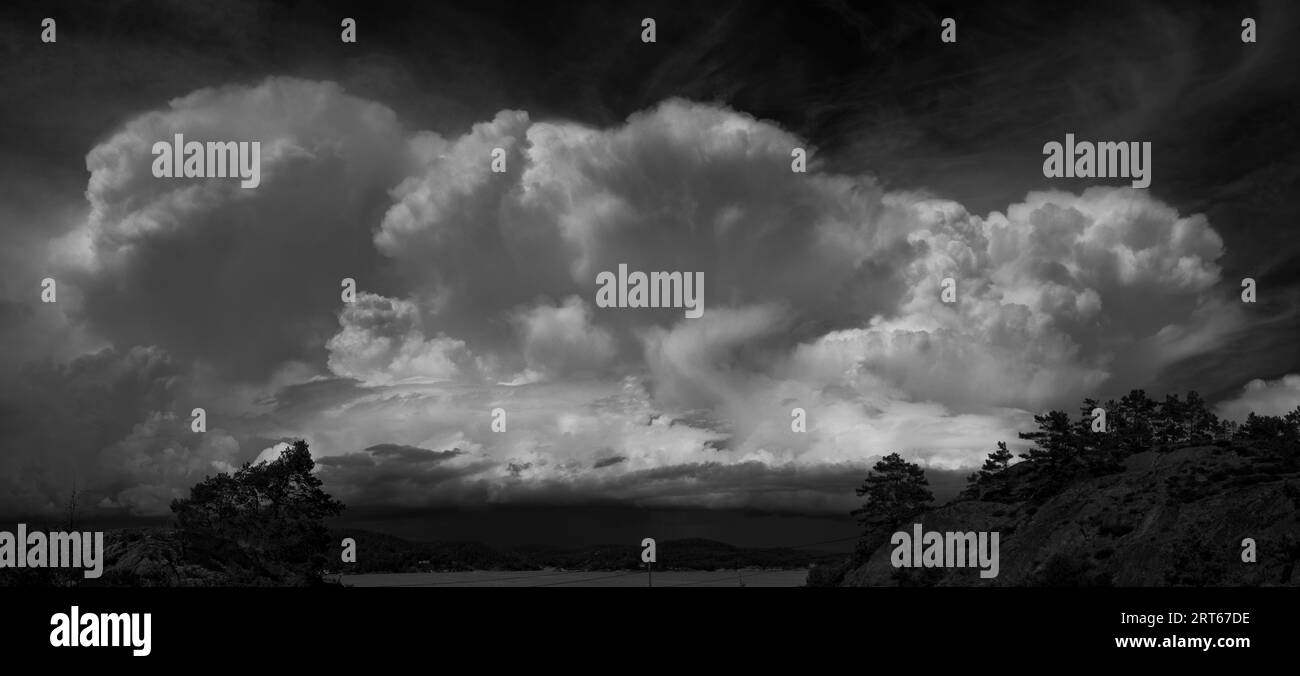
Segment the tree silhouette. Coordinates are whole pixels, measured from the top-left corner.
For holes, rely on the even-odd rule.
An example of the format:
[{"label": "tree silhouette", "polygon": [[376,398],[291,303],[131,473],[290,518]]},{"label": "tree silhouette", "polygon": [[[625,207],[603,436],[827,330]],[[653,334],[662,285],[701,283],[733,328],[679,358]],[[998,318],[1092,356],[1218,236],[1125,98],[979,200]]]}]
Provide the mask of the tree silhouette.
[{"label": "tree silhouette", "polygon": [[1187,407],[1177,394],[1167,394],[1164,402],[1160,404],[1155,433],[1156,438],[1161,444],[1170,445],[1186,438]]},{"label": "tree silhouette", "polygon": [[1219,426],[1219,419],[1207,409],[1205,402],[1196,391],[1189,391],[1185,401],[1185,409],[1187,429],[1187,440],[1192,441],[1205,441],[1214,437]]},{"label": "tree silhouette", "polygon": [[851,512],[868,531],[891,530],[906,520],[924,511],[934,501],[923,470],[917,465],[906,461],[897,453],[892,453],[878,461],[860,487],[856,491],[856,495],[867,498],[861,507]]},{"label": "tree silhouette", "polygon": [[1129,452],[1140,452],[1150,448],[1154,435],[1153,428],[1157,412],[1157,403],[1148,398],[1144,390],[1135,389],[1120,399],[1118,410],[1119,423],[1115,429],[1122,430],[1118,446]]},{"label": "tree silhouette", "polygon": [[245,578],[239,582],[281,584],[311,584],[319,581],[328,550],[329,534],[323,519],[339,514],[344,506],[321,489],[321,481],[312,472],[314,464],[305,441],[299,440],[283,451],[277,460],[255,464],[246,463],[233,474],[223,473],[208,478],[193,487],[188,498],[171,503],[190,556],[217,562],[224,568],[238,567]]},{"label": "tree silhouette", "polygon": [[1072,457],[1076,450],[1076,435],[1068,416],[1064,411],[1053,410],[1043,415],[1035,415],[1034,419],[1038,427],[1037,431],[1019,434],[1020,438],[1034,442],[1036,446],[1020,456],[1030,461],[1045,462],[1058,465]]},{"label": "tree silhouette", "polygon": [[1006,470],[1010,463],[1013,458],[1013,454],[1008,450],[1005,442],[999,441],[997,444],[997,450],[989,455],[986,459],[980,473],[982,475],[989,475]]},{"label": "tree silhouette", "polygon": [[1271,444],[1293,445],[1300,441],[1300,406],[1297,409],[1281,417],[1277,416],[1261,415],[1251,412],[1244,423],[1240,426],[1237,432],[1237,439],[1273,443]]},{"label": "tree silhouette", "polygon": [[[1187,443],[1217,446],[1200,457],[1223,455],[1222,448],[1232,448],[1234,458],[1246,458],[1248,468],[1201,472],[1199,463],[1192,465],[1190,479],[1177,474],[1166,482],[1170,496],[1184,502],[1202,499],[1207,493],[1260,482],[1274,476],[1289,477],[1300,469],[1300,406],[1278,417],[1251,412],[1243,424],[1217,417],[1195,390],[1183,397],[1168,395],[1158,404],[1143,391],[1135,389],[1118,401],[1106,401],[1107,431],[1091,431],[1091,412],[1099,403],[1091,398],[1082,402],[1080,419],[1072,421],[1067,413],[1057,410],[1034,416],[1037,429],[1018,435],[1035,445],[1019,457],[1026,460],[1011,467],[1012,452],[1000,441],[978,471],[968,476],[968,484],[959,499],[1040,505],[1088,478],[1156,466],[1157,458],[1134,464],[1126,462],[1128,455],[1171,449]],[[879,550],[897,528],[924,513],[932,500],[923,469],[893,453],[882,458],[855,493],[868,499],[852,513],[865,528],[854,554],[840,567],[819,567],[809,574],[809,586],[840,584],[848,570],[861,566],[866,556]],[[1031,585],[1110,585],[1112,578],[1089,560],[1081,561],[1072,554],[1058,553],[1030,575]],[[1183,542],[1174,548],[1184,550],[1177,565],[1187,568],[1186,575],[1172,579],[1171,584],[1215,572],[1196,569],[1201,554]],[[931,584],[929,578],[906,571],[893,577],[900,584]],[[1300,491],[1287,484],[1280,490],[1299,505]]]},{"label": "tree silhouette", "polygon": [[979,471],[968,476],[968,485],[962,493],[962,497],[981,498],[997,480],[997,475],[1006,470],[1014,456],[1007,447],[1005,442],[999,441],[997,445],[997,450],[989,454]]}]

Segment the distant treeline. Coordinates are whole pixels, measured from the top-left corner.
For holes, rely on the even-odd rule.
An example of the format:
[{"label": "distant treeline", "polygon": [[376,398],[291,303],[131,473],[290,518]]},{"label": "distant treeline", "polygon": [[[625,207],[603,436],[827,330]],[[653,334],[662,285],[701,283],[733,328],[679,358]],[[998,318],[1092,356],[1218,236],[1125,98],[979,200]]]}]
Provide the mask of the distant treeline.
[{"label": "distant treeline", "polygon": [[[562,547],[542,545],[496,548],[477,542],[413,542],[385,534],[362,530],[342,529],[333,532],[329,561],[341,561],[341,543],[344,538],[353,538],[357,546],[357,563],[334,564],[331,571],[348,574],[488,570],[540,570],[549,568],[575,570],[632,570],[643,568],[640,547],[635,544]],[[657,549],[656,570],[712,570],[750,567],[778,569],[806,568],[814,564],[838,561],[843,555],[801,549],[781,548],[749,549],[704,539],[683,539],[659,542]]]}]

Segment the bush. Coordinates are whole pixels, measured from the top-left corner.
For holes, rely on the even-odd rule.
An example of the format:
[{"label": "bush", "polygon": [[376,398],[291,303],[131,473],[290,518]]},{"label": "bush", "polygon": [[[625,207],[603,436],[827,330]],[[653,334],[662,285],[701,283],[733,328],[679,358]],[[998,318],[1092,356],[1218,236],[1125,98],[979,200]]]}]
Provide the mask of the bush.
[{"label": "bush", "polygon": [[1054,554],[1032,575],[1030,585],[1042,587],[1108,587],[1113,585],[1109,574],[1096,571],[1091,559],[1059,552]]},{"label": "bush", "polygon": [[806,587],[839,587],[850,567],[850,561],[846,560],[837,564],[815,564],[810,569],[805,583]]}]

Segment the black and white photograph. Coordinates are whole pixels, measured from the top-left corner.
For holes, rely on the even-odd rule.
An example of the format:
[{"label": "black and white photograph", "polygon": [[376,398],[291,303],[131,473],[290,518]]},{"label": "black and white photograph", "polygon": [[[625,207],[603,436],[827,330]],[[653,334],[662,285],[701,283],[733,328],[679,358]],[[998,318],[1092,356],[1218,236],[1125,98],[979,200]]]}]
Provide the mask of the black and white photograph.
[{"label": "black and white photograph", "polygon": [[[553,606],[567,641],[613,623],[669,658],[675,638],[636,636],[711,612],[772,626],[849,623],[904,646],[973,645],[975,607],[999,627],[1048,626],[1064,654],[1127,659],[1220,656],[1245,665],[1277,648],[1300,598],[1300,8],[1284,0],[1213,2],[852,2],[848,0],[564,1],[20,0],[0,6],[0,644],[13,653],[147,663],[175,657],[208,627],[267,636],[286,606],[312,608],[284,629],[314,641],[361,631],[374,655],[420,654],[407,638],[389,641],[365,614],[416,612],[450,645],[482,610]],[[896,626],[922,605],[932,620],[921,639]]]}]

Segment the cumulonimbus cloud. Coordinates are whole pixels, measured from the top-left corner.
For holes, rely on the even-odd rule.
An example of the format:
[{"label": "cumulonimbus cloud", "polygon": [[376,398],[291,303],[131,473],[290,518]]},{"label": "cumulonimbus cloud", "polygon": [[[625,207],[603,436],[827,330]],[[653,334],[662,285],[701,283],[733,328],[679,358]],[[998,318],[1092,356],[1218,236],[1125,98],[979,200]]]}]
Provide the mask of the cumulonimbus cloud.
[{"label": "cumulonimbus cloud", "polygon": [[[898,447],[936,467],[968,466],[1047,406],[1072,407],[1081,397],[1138,384],[1178,359],[1216,346],[1241,318],[1214,293],[1224,244],[1203,217],[1181,215],[1143,191],[1119,188],[1035,192],[1003,211],[978,217],[957,203],[922,193],[882,191],[867,177],[791,173],[789,152],[803,142],[774,125],[716,106],[670,100],[610,130],[532,120],[508,111],[457,140],[438,141],[423,170],[402,184],[376,238],[376,245],[409,275],[410,301],[428,309],[430,321],[504,369],[498,380],[546,361],[569,364],[578,353],[643,374],[650,415],[683,416],[704,432],[695,453],[712,463],[760,462],[772,468],[853,464]],[[596,274],[624,263],[631,269],[704,272],[706,316],[696,321],[661,311],[590,308]],[[645,451],[547,433],[545,424],[528,443],[479,437],[487,453],[528,473],[594,465],[613,454],[626,460],[601,468],[632,472]],[[480,340],[501,317],[528,318],[513,344],[502,334]],[[592,424],[589,411],[551,410],[571,431]],[[789,433],[790,411],[796,406],[812,412],[806,435]],[[544,360],[539,342],[542,317],[582,331],[553,329]],[[507,171],[493,175],[486,160],[494,147],[507,150]],[[955,282],[957,302],[943,302],[943,280]],[[560,311],[536,297],[569,299]]]},{"label": "cumulonimbus cloud", "polygon": [[[959,204],[920,193],[882,193],[869,178],[790,172],[789,156],[802,141],[771,124],[713,106],[670,100],[610,130],[543,122],[504,112],[458,140],[435,143],[446,152],[424,152],[428,166],[403,184],[376,237],[377,247],[413,274],[413,301],[429,308],[438,326],[475,343],[503,314],[541,294],[556,298],[592,296],[596,274],[625,262],[631,269],[704,271],[707,310],[720,316],[768,307],[763,340],[745,340],[746,349],[778,347],[806,364],[820,350],[852,358],[842,368],[866,368],[920,398],[962,408],[1062,405],[1125,377],[1129,367],[1149,376],[1187,351],[1210,349],[1232,325],[1233,309],[1214,300],[1223,242],[1201,216],[1181,216],[1143,191],[1096,187],[1077,194],[1054,191],[1031,193],[1024,201],[984,217],[970,214]],[[669,312],[598,310],[592,315],[593,330],[608,332],[623,364],[662,354],[662,336],[694,329]],[[684,381],[704,377],[693,370],[657,373],[663,393],[699,388]],[[495,147],[509,150],[508,172],[493,175],[485,158]],[[510,365],[514,347],[489,339],[481,342]],[[956,283],[957,303],[942,302],[940,284],[947,278]],[[434,143],[420,136],[416,147]]]},{"label": "cumulonimbus cloud", "polygon": [[[83,297],[78,325],[118,346],[140,345],[241,381],[275,381],[276,395],[231,411],[230,442],[165,441],[176,405],[144,404],[99,444],[116,464],[177,455],[181,470],[141,468],[113,479],[110,503],[147,512],[201,470],[252,456],[278,439],[303,435],[322,459],[321,474],[353,499],[404,505],[593,496],[668,504],[839,505],[853,500],[838,483],[814,501],[807,479],[864,471],[879,455],[897,450],[937,468],[968,467],[1047,407],[1069,407],[1100,390],[1139,386],[1176,360],[1211,350],[1243,320],[1216,292],[1224,244],[1203,216],[1180,214],[1146,192],[1125,188],[1030,192],[1022,201],[984,216],[924,191],[885,191],[871,177],[824,172],[814,152],[807,174],[791,171],[791,151],[808,144],[779,126],[724,107],[672,99],[606,129],[505,111],[459,135],[408,131],[387,107],[350,96],[333,84],[274,78],[256,85],[203,90],[133,120],[90,153],[89,216],[58,249],[70,279]],[[165,181],[148,176],[150,143],[173,134],[264,142],[262,185],[251,192],[221,181]],[[704,273],[704,317],[684,318],[681,309],[597,308],[596,275],[622,264],[633,270]],[[340,279],[352,276],[363,289],[351,304],[339,298]],[[384,444],[448,455],[383,453]],[[794,408],[807,413],[806,431],[791,428]],[[945,279],[953,281],[956,302],[944,302]],[[495,410],[506,412],[504,429],[493,428]]]},{"label": "cumulonimbus cloud", "polygon": [[[405,134],[392,111],[380,104],[351,97],[334,83],[273,77],[256,85],[202,89],[134,119],[87,154],[89,211],[83,223],[54,248],[59,279],[71,282],[81,294],[81,319],[114,345],[160,345],[180,359],[201,360],[231,375],[259,381],[274,366],[291,359],[319,358],[324,342],[336,327],[333,317],[342,278],[372,281],[379,257],[370,244],[370,225],[387,204],[386,190],[396,184],[407,169]],[[174,179],[153,177],[151,148],[156,141],[171,141],[176,133],[197,141],[261,142],[261,184],[255,189],[242,189],[238,179]]]}]

